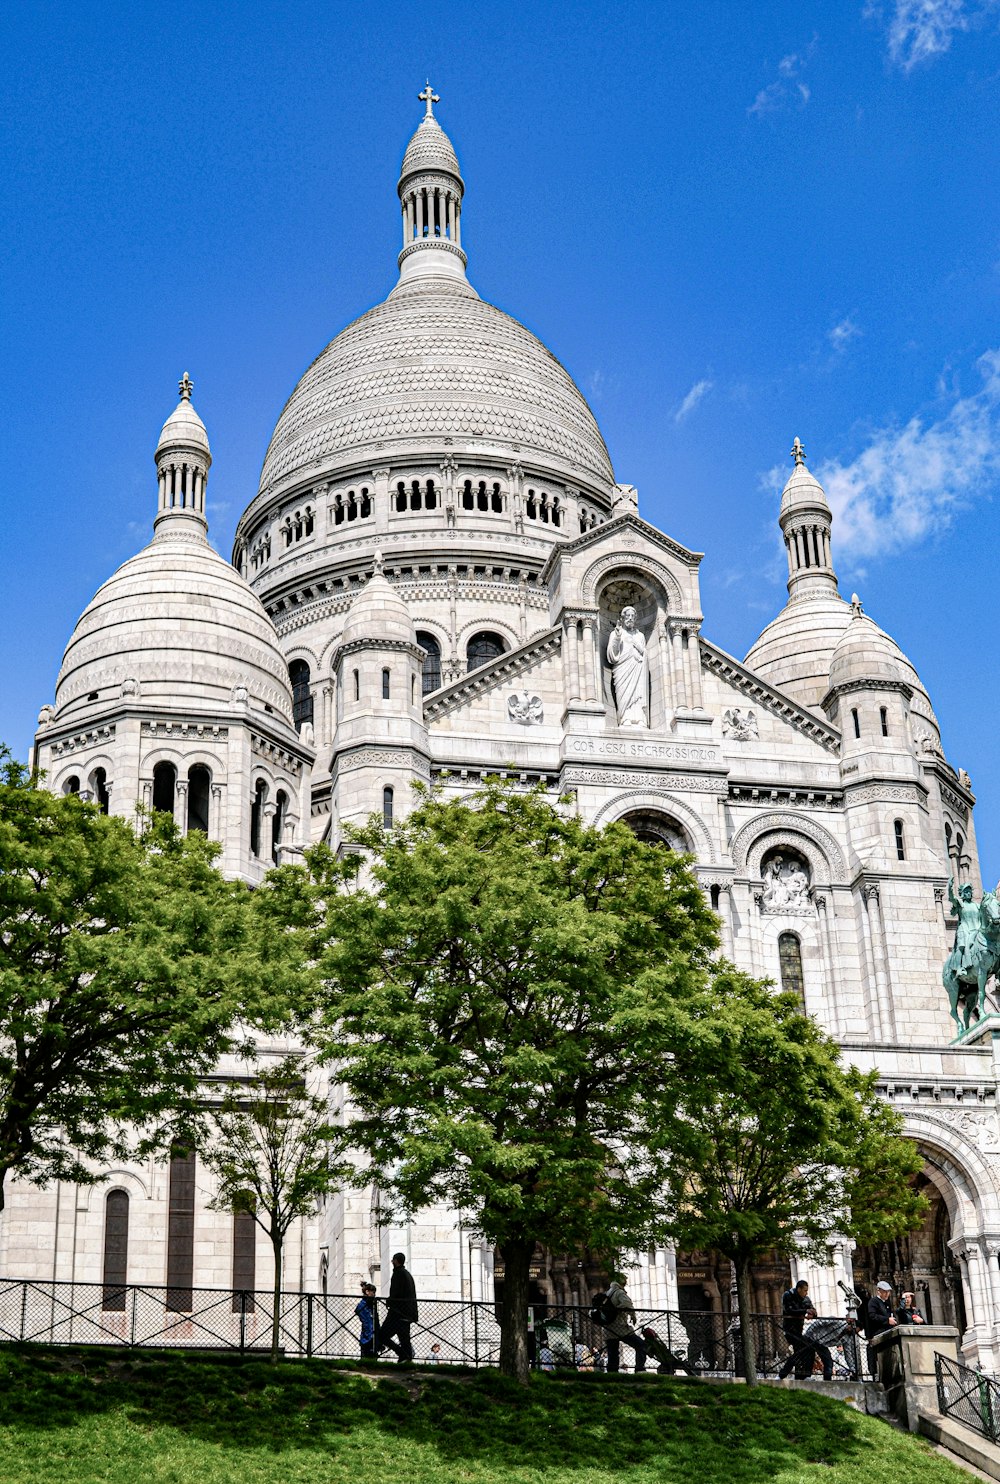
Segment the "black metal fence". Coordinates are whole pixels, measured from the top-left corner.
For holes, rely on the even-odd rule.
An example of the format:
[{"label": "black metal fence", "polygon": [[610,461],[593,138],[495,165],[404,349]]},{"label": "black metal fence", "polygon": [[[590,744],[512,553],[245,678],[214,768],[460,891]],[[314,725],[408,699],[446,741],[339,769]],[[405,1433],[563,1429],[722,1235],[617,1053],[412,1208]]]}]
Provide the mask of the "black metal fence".
[{"label": "black metal fence", "polygon": [[935,1356],[935,1369],[939,1410],[943,1415],[951,1417],[995,1444],[1000,1443],[1000,1383],[993,1377],[966,1366],[938,1352]]},{"label": "black metal fence", "polygon": [[[266,1352],[271,1342],[273,1295],[270,1291],[198,1289],[179,1291],[157,1286],[71,1283],[0,1278],[0,1342]],[[739,1329],[729,1317],[721,1313],[637,1309],[636,1331],[646,1331],[647,1367],[661,1372],[713,1376],[740,1375],[743,1367]],[[419,1321],[411,1326],[415,1362],[476,1366],[498,1365],[500,1342],[498,1311],[494,1304],[419,1298]],[[279,1339],[286,1355],[357,1360],[361,1357],[359,1296],[285,1292],[279,1300]],[[607,1333],[583,1308],[545,1304],[530,1310],[529,1346],[533,1365],[540,1370],[605,1370],[614,1358]],[[777,1316],[752,1315],[756,1364],[761,1375],[775,1375],[792,1353]],[[834,1376],[857,1376],[860,1347],[850,1337],[830,1349]],[[822,1374],[822,1352],[801,1351],[794,1375]],[[634,1369],[636,1356],[627,1341],[620,1344],[621,1369]],[[377,1319],[385,1319],[384,1302],[377,1302]]]}]

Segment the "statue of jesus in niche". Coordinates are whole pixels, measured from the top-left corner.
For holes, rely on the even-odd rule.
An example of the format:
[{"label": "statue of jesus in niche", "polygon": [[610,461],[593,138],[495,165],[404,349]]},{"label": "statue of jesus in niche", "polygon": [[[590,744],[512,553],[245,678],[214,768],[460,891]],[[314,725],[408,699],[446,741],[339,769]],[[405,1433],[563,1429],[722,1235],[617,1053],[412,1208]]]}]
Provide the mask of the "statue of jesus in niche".
[{"label": "statue of jesus in niche", "polygon": [[620,620],[616,623],[608,641],[607,660],[612,669],[612,682],[617,715],[617,724],[621,727],[648,727],[648,663],[645,638],[636,625],[636,609],[628,605],[622,611]]}]

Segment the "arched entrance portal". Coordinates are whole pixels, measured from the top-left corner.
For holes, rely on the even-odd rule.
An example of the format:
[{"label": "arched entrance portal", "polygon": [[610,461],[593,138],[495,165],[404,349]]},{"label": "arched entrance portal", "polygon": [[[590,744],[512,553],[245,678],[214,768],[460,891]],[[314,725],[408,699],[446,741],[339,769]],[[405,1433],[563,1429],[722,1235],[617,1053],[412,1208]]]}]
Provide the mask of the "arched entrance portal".
[{"label": "arched entrance portal", "polygon": [[671,815],[656,809],[649,808],[633,810],[622,816],[621,822],[629,826],[638,839],[650,843],[657,843],[681,853],[689,852],[691,848],[690,843],[680,824]]},{"label": "arched entrance portal", "polygon": [[866,1296],[873,1294],[875,1282],[884,1279],[893,1285],[895,1299],[904,1290],[914,1291],[917,1305],[927,1322],[953,1326],[963,1335],[967,1327],[967,1315],[960,1267],[949,1246],[953,1234],[951,1218],[943,1192],[928,1172],[916,1176],[915,1185],[930,1201],[930,1209],[923,1224],[917,1231],[885,1243],[856,1248],[853,1261],[855,1287]]}]

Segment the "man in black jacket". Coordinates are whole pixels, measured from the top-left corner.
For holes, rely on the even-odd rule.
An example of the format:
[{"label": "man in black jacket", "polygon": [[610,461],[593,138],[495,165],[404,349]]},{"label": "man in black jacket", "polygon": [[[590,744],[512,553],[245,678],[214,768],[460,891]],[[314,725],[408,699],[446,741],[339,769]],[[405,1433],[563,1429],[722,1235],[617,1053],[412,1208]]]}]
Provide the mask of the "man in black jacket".
[{"label": "man in black jacket", "polygon": [[809,1373],[804,1369],[807,1365],[810,1369],[815,1352],[813,1346],[803,1339],[803,1326],[806,1318],[816,1318],[815,1311],[808,1297],[808,1283],[804,1280],[799,1280],[795,1287],[786,1291],[782,1297],[782,1331],[791,1348],[788,1356],[777,1375],[779,1380],[786,1379],[793,1366],[804,1375]]},{"label": "man in black jacket", "polygon": [[876,1285],[876,1294],[868,1300],[866,1312],[865,1334],[868,1339],[867,1356],[872,1376],[878,1375],[877,1354],[871,1343],[875,1336],[897,1326],[897,1321],[892,1312],[891,1302],[892,1292],[891,1286],[886,1280],[880,1280]]},{"label": "man in black jacket", "polygon": [[[392,1259],[393,1268],[386,1308],[386,1317],[378,1330],[377,1353],[381,1354],[387,1348],[393,1350],[401,1363],[412,1361],[414,1353],[410,1340],[410,1324],[418,1320],[418,1308],[413,1277],[405,1268],[405,1253],[395,1253]],[[398,1340],[398,1344],[392,1342],[394,1338]]]}]

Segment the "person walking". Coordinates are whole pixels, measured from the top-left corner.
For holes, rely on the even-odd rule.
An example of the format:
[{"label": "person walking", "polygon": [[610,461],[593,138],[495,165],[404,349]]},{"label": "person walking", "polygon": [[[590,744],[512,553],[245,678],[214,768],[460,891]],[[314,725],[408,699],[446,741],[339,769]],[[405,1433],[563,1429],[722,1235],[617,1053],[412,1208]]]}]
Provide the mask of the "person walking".
[{"label": "person walking", "polygon": [[592,1314],[607,1332],[607,1372],[612,1373],[618,1372],[620,1365],[620,1343],[628,1344],[635,1352],[635,1371],[640,1372],[645,1370],[647,1354],[645,1344],[634,1328],[636,1316],[633,1304],[620,1278],[617,1274],[606,1291],[595,1294]]},{"label": "person walking", "polygon": [[808,1296],[809,1286],[807,1280],[799,1280],[794,1287],[786,1291],[782,1297],[782,1332],[790,1347],[790,1351],[778,1374],[778,1380],[785,1380],[794,1367],[799,1379],[808,1375],[814,1353],[813,1348],[803,1339],[803,1327],[807,1318],[811,1320],[816,1318],[816,1313]]},{"label": "person walking", "polygon": [[401,1364],[411,1362],[414,1354],[410,1339],[410,1325],[418,1320],[418,1308],[414,1279],[405,1266],[405,1253],[395,1253],[392,1258],[392,1273],[388,1297],[386,1301],[386,1317],[379,1329],[377,1343],[377,1353],[381,1354],[387,1348],[393,1350]]},{"label": "person walking", "polygon": [[375,1359],[375,1331],[377,1322],[376,1287],[369,1283],[361,1283],[361,1298],[354,1311],[360,1322],[359,1342],[361,1359]]},{"label": "person walking", "polygon": [[849,1339],[857,1334],[858,1328],[857,1322],[852,1316],[843,1319],[836,1317],[814,1319],[804,1326],[803,1340],[811,1348],[810,1365],[814,1356],[818,1356],[823,1364],[823,1380],[828,1381],[833,1380],[833,1359],[830,1347],[844,1342],[845,1360],[848,1356]]}]

